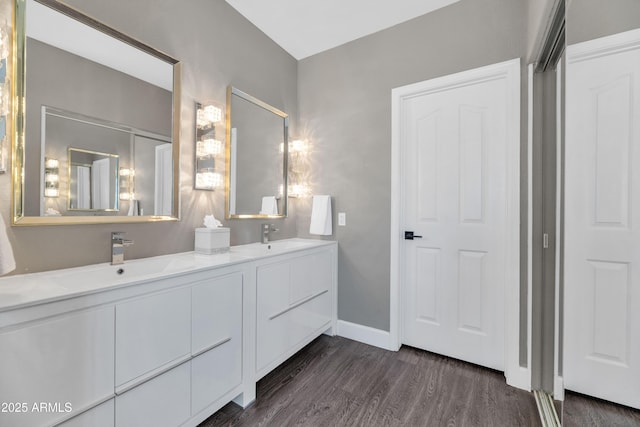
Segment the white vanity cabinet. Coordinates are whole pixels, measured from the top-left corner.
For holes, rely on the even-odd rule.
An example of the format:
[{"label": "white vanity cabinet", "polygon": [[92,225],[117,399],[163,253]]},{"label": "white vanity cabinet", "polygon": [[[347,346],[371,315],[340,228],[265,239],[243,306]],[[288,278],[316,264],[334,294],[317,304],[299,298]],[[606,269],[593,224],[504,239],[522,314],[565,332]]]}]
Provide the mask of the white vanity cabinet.
[{"label": "white vanity cabinet", "polygon": [[70,413],[80,413],[114,396],[114,308],[111,306],[78,311],[29,321],[14,326],[0,329],[0,417],[0,425],[17,427],[24,426],[50,425],[69,417]]},{"label": "white vanity cabinet", "polygon": [[209,278],[194,274],[194,281],[187,286],[133,299],[116,305],[116,376],[115,425],[119,427],[161,426],[196,425],[242,392],[242,306],[243,272],[228,271],[211,272]]},{"label": "white vanity cabinet", "polygon": [[122,266],[98,265],[58,271],[0,278],[0,405],[0,426],[51,427],[196,426],[232,400],[244,407],[256,398],[256,381],[322,333],[334,333],[336,327],[337,243],[316,240],[290,239],[265,245],[253,244],[235,247],[229,253],[209,256],[185,253],[128,262]]},{"label": "white vanity cabinet", "polygon": [[256,344],[255,375],[258,380],[321,334],[329,330],[332,334],[335,329],[336,309],[336,244],[292,254],[286,257],[276,257],[258,262],[256,266]]}]

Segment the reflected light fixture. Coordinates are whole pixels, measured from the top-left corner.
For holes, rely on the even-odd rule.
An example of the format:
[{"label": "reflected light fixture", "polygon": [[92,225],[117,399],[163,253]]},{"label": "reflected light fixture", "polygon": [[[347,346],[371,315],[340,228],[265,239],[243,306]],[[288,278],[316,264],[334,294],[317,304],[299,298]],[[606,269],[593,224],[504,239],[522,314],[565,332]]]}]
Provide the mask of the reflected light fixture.
[{"label": "reflected light fixture", "polygon": [[44,196],[50,198],[59,197],[59,160],[52,158],[45,158],[45,170],[44,179],[45,183],[44,188]]},{"label": "reflected light fixture", "polygon": [[135,197],[133,193],[133,180],[136,170],[122,167],[119,170],[119,182],[120,180],[119,189],[119,200],[135,200]]}]

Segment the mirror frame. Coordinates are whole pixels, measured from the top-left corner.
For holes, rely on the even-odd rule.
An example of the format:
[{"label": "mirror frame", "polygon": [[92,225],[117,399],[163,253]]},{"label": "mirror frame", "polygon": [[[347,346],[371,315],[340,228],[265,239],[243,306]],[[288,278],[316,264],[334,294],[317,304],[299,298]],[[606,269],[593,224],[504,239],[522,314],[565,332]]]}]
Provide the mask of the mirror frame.
[{"label": "mirror frame", "polygon": [[[249,219],[272,218],[286,218],[288,215],[288,114],[232,86],[228,86],[227,91],[226,130],[225,157],[225,219]],[[283,120],[283,193],[281,196],[284,200],[283,205],[283,213],[275,215],[261,214],[230,214],[230,194],[231,190],[230,186],[231,164],[231,123],[232,117],[231,112],[233,95],[235,95],[281,117]]]},{"label": "mirror frame", "polygon": [[180,155],[181,63],[176,59],[108,26],[89,16],[56,0],[34,0],[40,3],[122,42],[139,49],[146,53],[173,65],[172,147],[173,169],[173,211],[171,216],[100,216],[96,215],[78,216],[24,216],[24,193],[25,136],[26,52],[26,0],[14,0],[13,39],[13,58],[11,70],[11,78],[14,83],[11,88],[12,112],[12,187],[11,210],[12,226],[87,224],[136,223],[146,222],[175,221],[180,220]]}]

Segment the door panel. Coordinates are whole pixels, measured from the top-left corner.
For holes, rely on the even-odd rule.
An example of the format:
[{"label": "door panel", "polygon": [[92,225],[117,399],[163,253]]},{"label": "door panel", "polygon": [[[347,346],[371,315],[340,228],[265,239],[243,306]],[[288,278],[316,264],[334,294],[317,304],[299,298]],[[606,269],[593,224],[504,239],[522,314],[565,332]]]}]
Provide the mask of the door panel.
[{"label": "door panel", "polygon": [[566,388],[640,409],[640,260],[640,186],[634,184],[640,182],[640,60],[640,32],[635,31],[635,46],[623,41],[624,49],[618,49],[613,41],[621,35],[572,46],[568,48],[567,83],[565,187],[565,251],[564,282],[565,294],[564,315],[565,333],[563,374]]},{"label": "door panel", "polygon": [[416,89],[416,95],[402,98],[400,122],[402,154],[403,228],[421,235],[422,239],[404,241],[403,324],[403,343],[504,371],[504,307],[506,283],[509,269],[518,270],[518,265],[507,265],[507,250],[509,233],[517,233],[518,215],[508,208],[510,202],[517,201],[517,191],[508,193],[507,176],[518,181],[517,169],[509,165],[510,144],[519,144],[520,140],[509,140],[509,129],[518,119],[508,107],[509,91],[515,89],[503,78],[478,79],[473,69],[467,82],[433,90]]}]

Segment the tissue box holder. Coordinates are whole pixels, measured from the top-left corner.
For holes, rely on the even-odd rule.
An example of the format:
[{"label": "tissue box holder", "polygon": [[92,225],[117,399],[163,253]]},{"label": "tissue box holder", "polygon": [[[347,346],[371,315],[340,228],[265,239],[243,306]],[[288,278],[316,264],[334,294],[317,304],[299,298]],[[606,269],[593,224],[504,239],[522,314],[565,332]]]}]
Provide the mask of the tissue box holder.
[{"label": "tissue box holder", "polygon": [[217,228],[195,228],[195,252],[197,253],[210,255],[228,252],[230,245],[230,228],[221,227]]}]

